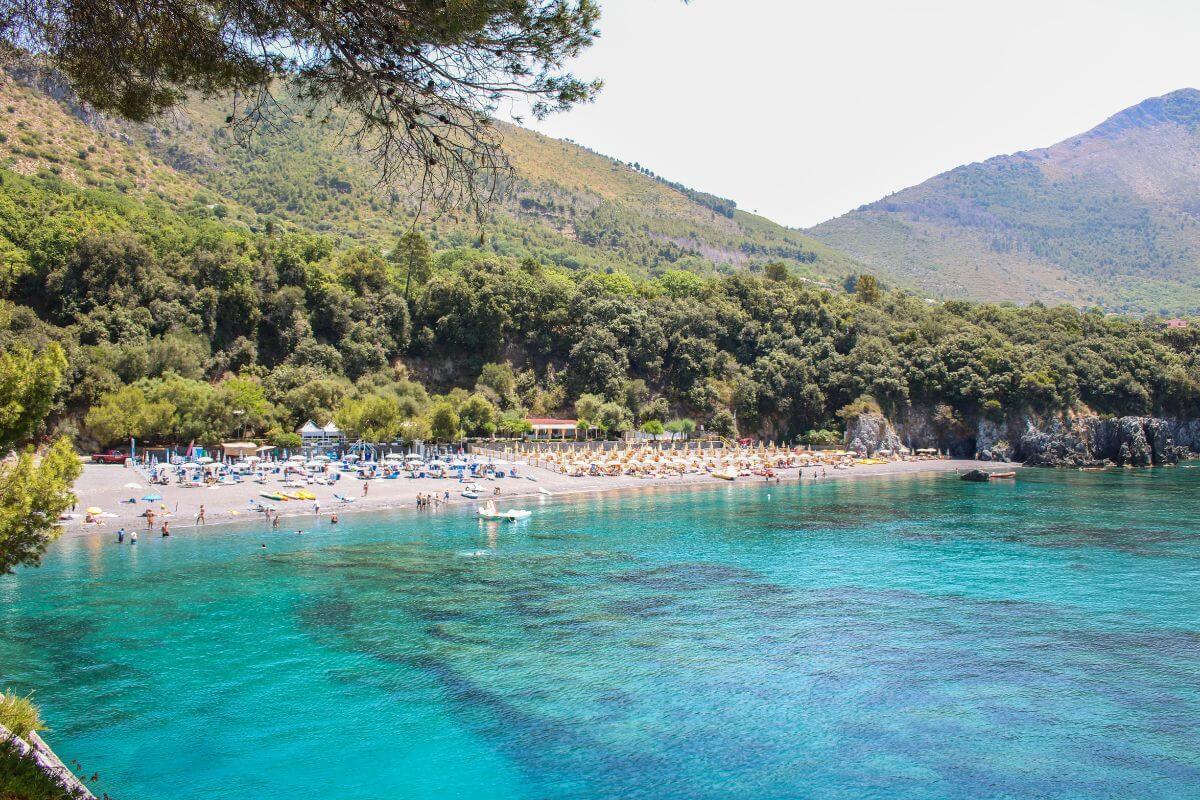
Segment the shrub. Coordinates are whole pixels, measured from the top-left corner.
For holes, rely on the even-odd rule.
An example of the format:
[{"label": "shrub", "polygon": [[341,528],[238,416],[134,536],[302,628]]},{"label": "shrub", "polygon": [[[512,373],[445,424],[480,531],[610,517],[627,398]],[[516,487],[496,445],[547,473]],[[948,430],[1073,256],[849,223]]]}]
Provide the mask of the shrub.
[{"label": "shrub", "polygon": [[850,423],[862,416],[873,413],[878,414],[882,414],[882,408],[876,399],[869,395],[862,395],[856,400],[844,406],[837,412],[837,416],[847,423]]},{"label": "shrub", "polygon": [[831,430],[817,430],[813,429],[798,437],[798,443],[809,445],[830,445],[839,443],[843,438],[838,432]]},{"label": "shrub", "polygon": [[0,693],[0,723],[20,738],[27,739],[31,733],[45,731],[46,727],[37,708],[28,697],[22,697],[10,691]]},{"label": "shrub", "polygon": [[46,775],[31,756],[21,754],[13,742],[0,742],[0,798],[19,800],[71,800],[75,795]]}]

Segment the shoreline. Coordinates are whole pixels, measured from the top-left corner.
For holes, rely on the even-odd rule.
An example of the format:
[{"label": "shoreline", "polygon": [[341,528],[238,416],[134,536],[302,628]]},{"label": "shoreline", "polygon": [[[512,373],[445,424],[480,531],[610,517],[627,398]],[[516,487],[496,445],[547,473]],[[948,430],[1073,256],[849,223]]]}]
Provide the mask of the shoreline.
[{"label": "shoreline", "polygon": [[[172,530],[191,530],[266,521],[260,513],[248,510],[249,503],[260,500],[275,506],[282,521],[316,517],[311,501],[275,502],[261,499],[258,494],[273,487],[257,484],[195,488],[153,486],[130,490],[123,484],[143,481],[139,472],[118,466],[87,464],[75,487],[79,509],[95,505],[116,516],[105,518],[102,525],[82,523],[82,516],[63,524],[63,536],[72,538],[114,534],[120,527],[157,539],[159,524],[167,520]],[[742,486],[768,483],[757,476],[724,481],[707,474],[692,474],[664,479],[651,479],[628,476],[601,477],[597,476],[571,477],[539,467],[522,464],[522,477],[480,482],[488,492],[499,485],[500,495],[486,493],[475,499],[459,496],[460,483],[453,479],[372,479],[367,496],[360,495],[363,482],[347,478],[336,486],[308,486],[321,503],[320,517],[327,522],[331,514],[345,515],[372,512],[416,511],[415,494],[451,494],[444,506],[478,505],[493,498],[504,508],[511,508],[516,500],[568,498],[643,489],[679,490],[684,488]],[[814,467],[781,471],[779,483],[839,481],[860,478],[941,474],[978,468],[996,470],[1000,463],[964,459],[897,462],[856,466],[845,470],[828,468],[824,477],[814,477]],[[163,495],[162,502],[119,503],[120,499],[152,492]],[[156,510],[155,529],[150,532],[142,515],[148,507]],[[333,498],[333,492],[353,496],[356,502],[346,503]],[[205,523],[194,521],[201,505],[205,505]],[[1004,463],[1003,470],[1020,469],[1022,465]]]}]

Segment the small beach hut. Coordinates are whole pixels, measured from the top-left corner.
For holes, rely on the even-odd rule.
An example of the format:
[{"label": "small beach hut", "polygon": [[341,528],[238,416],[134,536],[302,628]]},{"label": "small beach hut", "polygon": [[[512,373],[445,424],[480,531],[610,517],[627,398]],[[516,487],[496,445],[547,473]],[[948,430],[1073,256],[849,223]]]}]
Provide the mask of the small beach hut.
[{"label": "small beach hut", "polygon": [[228,442],[222,443],[222,449],[225,457],[231,459],[235,459],[253,455],[258,451],[258,446],[253,442]]}]

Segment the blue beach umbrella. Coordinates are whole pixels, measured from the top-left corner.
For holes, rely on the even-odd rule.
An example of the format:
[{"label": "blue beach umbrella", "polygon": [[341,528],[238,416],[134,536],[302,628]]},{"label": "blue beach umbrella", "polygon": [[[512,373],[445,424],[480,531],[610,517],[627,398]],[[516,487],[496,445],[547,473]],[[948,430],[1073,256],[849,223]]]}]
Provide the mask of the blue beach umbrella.
[{"label": "blue beach umbrella", "polygon": [[162,500],[162,496],[158,494],[148,494],[142,497],[143,501],[153,502]]}]

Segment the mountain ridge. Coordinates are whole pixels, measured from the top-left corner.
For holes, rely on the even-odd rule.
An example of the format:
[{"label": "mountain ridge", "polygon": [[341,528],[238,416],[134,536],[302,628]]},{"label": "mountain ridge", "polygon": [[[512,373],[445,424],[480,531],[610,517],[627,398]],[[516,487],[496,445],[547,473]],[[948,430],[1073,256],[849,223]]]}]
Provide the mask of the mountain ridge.
[{"label": "mountain ridge", "polygon": [[1200,92],[1189,88],[1145,100],[1113,115],[1087,131],[1047,147],[998,156],[958,167],[812,228],[806,232],[864,263],[887,280],[939,297],[1030,302],[1037,300],[1101,306],[1118,311],[1188,313],[1200,308]]}]

